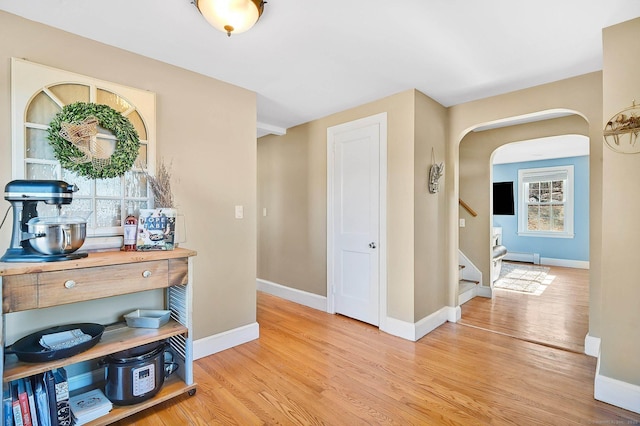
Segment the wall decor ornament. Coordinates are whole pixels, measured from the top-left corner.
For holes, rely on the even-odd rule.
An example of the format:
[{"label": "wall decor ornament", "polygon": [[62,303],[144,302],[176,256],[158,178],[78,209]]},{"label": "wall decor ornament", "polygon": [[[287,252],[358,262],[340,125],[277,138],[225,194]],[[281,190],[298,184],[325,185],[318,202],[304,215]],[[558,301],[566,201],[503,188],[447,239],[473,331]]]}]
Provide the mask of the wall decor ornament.
[{"label": "wall decor ornament", "polygon": [[[49,123],[48,138],[56,159],[60,162],[62,167],[84,177],[95,179],[111,178],[121,176],[131,169],[138,155],[140,144],[138,134],[129,119],[107,105],[81,102],[77,102],[65,106]],[[98,126],[112,133],[115,137],[115,149],[109,155],[110,148],[106,149],[103,141],[98,140]]]},{"label": "wall decor ornament", "polygon": [[603,132],[604,140],[608,147],[617,152],[622,153],[640,153],[640,142],[637,140],[640,133],[640,106],[637,106],[634,99],[631,107],[626,108],[613,116],[606,124]]},{"label": "wall decor ornament", "polygon": [[442,176],[444,172],[444,162],[439,163],[439,164],[435,162],[435,157],[433,148],[432,147],[431,156],[432,164],[430,168],[429,175],[429,179],[428,184],[429,192],[433,194],[437,193],[439,190],[439,180]]}]

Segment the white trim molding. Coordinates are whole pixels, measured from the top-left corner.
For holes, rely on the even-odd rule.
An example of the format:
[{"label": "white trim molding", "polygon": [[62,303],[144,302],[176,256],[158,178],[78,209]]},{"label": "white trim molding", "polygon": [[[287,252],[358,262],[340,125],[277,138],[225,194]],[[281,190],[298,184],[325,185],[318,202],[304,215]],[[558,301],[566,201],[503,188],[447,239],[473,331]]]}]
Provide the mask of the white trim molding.
[{"label": "white trim molding", "polygon": [[591,336],[588,333],[585,337],[584,346],[585,347],[584,352],[586,355],[594,357],[599,357],[601,340],[600,338]]},{"label": "white trim molding", "polygon": [[640,386],[632,384],[608,377],[600,374],[600,358],[598,358],[594,386],[594,398],[598,400],[636,413],[640,413]]},{"label": "white trim molding", "polygon": [[508,251],[506,255],[502,259],[506,261],[511,261],[526,262],[536,264],[540,264],[540,255],[537,253],[528,253],[512,252]]},{"label": "white trim molding", "polygon": [[461,318],[461,309],[460,305],[455,307],[448,307],[442,308],[446,310],[447,316],[447,320],[448,322],[457,323]]},{"label": "white trim molding", "polygon": [[492,297],[492,287],[486,286],[478,286],[477,289],[477,296],[491,299]]},{"label": "white trim molding", "polygon": [[[518,235],[525,237],[568,238],[574,238],[574,166],[569,164],[567,165],[537,168],[519,169],[518,172],[517,203],[519,212],[524,213],[518,215],[517,219],[518,225]],[[562,231],[545,231],[529,230],[529,218],[527,213],[529,204],[535,206],[539,206],[549,207],[555,205],[562,205],[564,210],[564,222]],[[533,196],[534,200],[530,199],[529,185],[545,182],[558,182],[563,180],[563,200],[552,200],[551,193],[548,200],[543,200],[542,194],[539,194],[540,198]]]},{"label": "white trim molding", "polygon": [[[388,317],[383,318],[380,322],[380,331],[414,342],[425,336],[446,322],[458,322],[462,316],[462,310],[459,305],[454,307],[447,306],[425,317],[415,324],[394,318]],[[333,314],[334,312],[327,312],[327,299],[326,297],[289,287],[266,280],[258,278],[256,281],[256,289],[280,298],[315,309]],[[193,343],[194,353],[199,353],[196,349],[196,345],[199,341]],[[216,351],[201,356],[205,356],[220,351]]]},{"label": "white trim molding", "polygon": [[383,332],[412,341],[416,341],[423,337],[443,324],[447,322],[457,322],[461,317],[461,309],[458,305],[457,307],[444,307],[422,319],[416,323],[411,323],[389,317],[386,318],[385,327],[379,329]]},{"label": "white trim molding", "polygon": [[[414,324],[386,316],[381,320],[379,329],[384,332],[411,341],[416,341],[446,322],[458,322],[461,317],[461,309],[459,305],[455,307],[444,307]],[[327,298],[322,296],[292,288],[263,279],[256,279],[257,290],[315,309],[322,311],[327,312]],[[194,341],[194,353],[196,343]]]},{"label": "white trim molding", "polygon": [[268,123],[261,122],[257,122],[256,125],[258,138],[259,137],[270,134],[277,135],[285,135],[288,129],[278,126],[272,125]]},{"label": "white trim molding", "polygon": [[589,261],[567,259],[563,259],[544,257],[540,257],[540,253],[531,253],[509,252],[504,256],[503,260],[508,261],[513,261],[524,262],[549,266],[556,266],[580,269],[589,269],[590,265]]},{"label": "white trim molding", "polygon": [[589,261],[585,261],[566,259],[560,259],[541,257],[540,262],[541,265],[556,266],[566,267],[580,269],[589,269],[590,265]]},{"label": "white trim molding", "polygon": [[327,297],[318,295],[272,282],[267,280],[257,279],[256,284],[257,290],[309,307],[315,309],[327,312]]},{"label": "white trim molding", "polygon": [[477,295],[477,288],[480,286],[476,284],[476,285],[463,292],[458,294],[458,301],[459,305],[461,305],[476,297]]},{"label": "white trim molding", "polygon": [[193,343],[193,358],[196,360],[248,342],[259,338],[259,324],[255,321],[254,323],[196,340]]}]

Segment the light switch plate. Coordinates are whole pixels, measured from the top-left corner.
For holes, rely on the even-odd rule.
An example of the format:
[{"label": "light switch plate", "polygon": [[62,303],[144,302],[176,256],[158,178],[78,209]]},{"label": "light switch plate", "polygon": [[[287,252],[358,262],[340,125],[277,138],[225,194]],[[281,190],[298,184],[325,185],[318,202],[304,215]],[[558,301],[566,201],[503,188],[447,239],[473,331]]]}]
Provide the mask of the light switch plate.
[{"label": "light switch plate", "polygon": [[465,220],[466,219],[462,218],[460,219],[459,220],[459,227],[464,228],[466,225]]},{"label": "light switch plate", "polygon": [[235,218],[238,219],[243,219],[243,206],[241,205],[236,205],[235,208]]}]

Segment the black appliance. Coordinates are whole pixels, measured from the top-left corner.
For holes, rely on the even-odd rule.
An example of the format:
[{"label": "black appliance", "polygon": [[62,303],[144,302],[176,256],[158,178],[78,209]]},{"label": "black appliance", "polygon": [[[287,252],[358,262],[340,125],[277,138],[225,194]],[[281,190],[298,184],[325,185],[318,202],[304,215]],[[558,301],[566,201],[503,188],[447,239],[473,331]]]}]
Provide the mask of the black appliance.
[{"label": "black appliance", "polygon": [[5,187],[4,198],[11,203],[13,211],[13,227],[10,247],[0,259],[4,262],[41,262],[58,261],[82,258],[87,256],[87,253],[45,254],[39,252],[30,245],[29,239],[39,237],[28,232],[28,223],[30,219],[38,217],[37,208],[38,202],[43,202],[50,205],[55,205],[60,209],[62,205],[66,205],[72,202],[73,194],[79,189],[74,185],[58,180],[15,180],[8,183]]},{"label": "black appliance", "polygon": [[106,366],[106,374],[107,380],[105,388],[105,394],[112,403],[118,405],[130,405],[144,401],[154,396],[161,388],[168,373],[165,369],[165,353],[167,349],[167,341],[151,343],[116,353],[112,354],[105,358],[103,362]]}]

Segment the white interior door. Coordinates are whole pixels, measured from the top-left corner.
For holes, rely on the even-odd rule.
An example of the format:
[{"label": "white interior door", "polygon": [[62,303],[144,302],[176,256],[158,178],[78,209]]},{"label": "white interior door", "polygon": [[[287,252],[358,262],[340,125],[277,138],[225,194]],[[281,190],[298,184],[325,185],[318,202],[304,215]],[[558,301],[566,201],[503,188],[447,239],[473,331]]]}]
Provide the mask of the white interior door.
[{"label": "white interior door", "polygon": [[379,325],[380,309],[380,164],[380,124],[358,121],[329,129],[328,136],[333,149],[333,172],[332,187],[333,222],[330,227],[333,233],[333,251],[332,255],[333,273],[330,278],[333,282],[333,299],[335,312],[375,325]]}]

